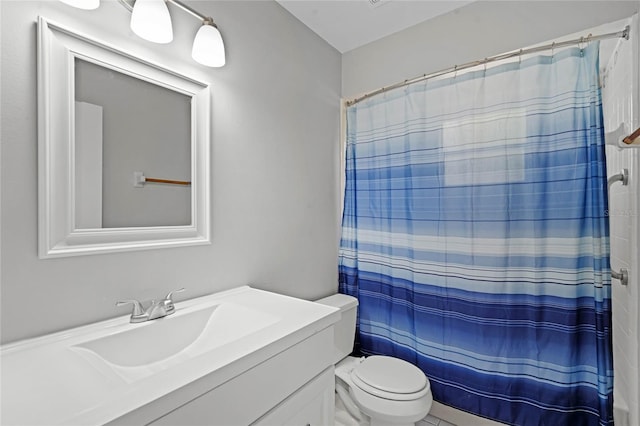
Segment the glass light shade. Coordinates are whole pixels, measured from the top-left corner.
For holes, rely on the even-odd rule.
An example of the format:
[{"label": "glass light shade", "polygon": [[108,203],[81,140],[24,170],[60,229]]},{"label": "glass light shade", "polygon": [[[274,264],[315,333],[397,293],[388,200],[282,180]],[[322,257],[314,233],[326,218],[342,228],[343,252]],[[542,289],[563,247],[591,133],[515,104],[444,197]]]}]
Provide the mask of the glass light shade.
[{"label": "glass light shade", "polygon": [[98,8],[100,4],[100,0],[59,0],[62,2],[68,5],[78,8],[88,10],[92,10]]},{"label": "glass light shade", "polygon": [[140,37],[146,40],[157,43],[165,44],[173,41],[173,35],[171,19],[168,8],[164,0],[136,0],[133,8],[130,25],[133,32]]},{"label": "glass light shade", "polygon": [[225,50],[223,41],[219,30],[212,24],[205,22],[198,31],[195,37],[192,50],[192,58],[197,62],[203,65],[211,67],[221,67],[225,65]]}]

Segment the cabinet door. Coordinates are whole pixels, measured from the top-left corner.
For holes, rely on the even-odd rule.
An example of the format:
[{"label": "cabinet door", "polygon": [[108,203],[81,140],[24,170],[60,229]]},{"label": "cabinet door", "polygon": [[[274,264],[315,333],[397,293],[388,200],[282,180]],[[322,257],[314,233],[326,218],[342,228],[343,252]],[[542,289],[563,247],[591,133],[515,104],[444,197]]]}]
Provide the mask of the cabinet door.
[{"label": "cabinet door", "polygon": [[[333,387],[333,331],[331,327],[321,331],[245,372],[220,386],[209,391],[190,402],[174,410],[153,422],[152,426],[211,426],[248,425],[270,412],[289,397],[330,369]],[[284,425],[284,423],[277,422],[272,424]],[[132,424],[121,421],[120,424]]]},{"label": "cabinet door", "polygon": [[332,366],[313,379],[276,407],[256,422],[255,421],[254,426],[324,426],[334,424],[334,391],[335,387],[334,368]]}]

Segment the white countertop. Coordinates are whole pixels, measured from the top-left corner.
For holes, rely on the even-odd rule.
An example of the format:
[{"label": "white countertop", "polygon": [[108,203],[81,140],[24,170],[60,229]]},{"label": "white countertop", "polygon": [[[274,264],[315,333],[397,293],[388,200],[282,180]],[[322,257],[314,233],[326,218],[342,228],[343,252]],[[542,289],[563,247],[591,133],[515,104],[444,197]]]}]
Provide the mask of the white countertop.
[{"label": "white countertop", "polygon": [[[138,324],[129,324],[129,315],[45,336],[4,345],[0,349],[1,386],[0,401],[0,422],[4,425],[75,425],[105,424],[142,407],[152,407],[144,411],[145,421],[151,421],[160,416],[163,407],[153,406],[152,402],[170,395],[175,404],[184,403],[238,375],[252,367],[336,322],[340,317],[339,310],[330,307],[245,286],[211,295],[176,303],[176,313],[165,318]],[[215,324],[218,330],[215,338],[201,339],[158,362],[130,367],[115,366],[81,347],[89,342],[137,328],[136,332],[144,333],[144,327],[153,327],[157,321],[174,321],[191,312],[215,305],[225,306],[226,310],[236,308],[259,313],[247,323],[254,323],[255,327],[239,324],[244,330],[234,330],[234,324]],[[121,351],[133,350],[135,345],[130,345]]]}]

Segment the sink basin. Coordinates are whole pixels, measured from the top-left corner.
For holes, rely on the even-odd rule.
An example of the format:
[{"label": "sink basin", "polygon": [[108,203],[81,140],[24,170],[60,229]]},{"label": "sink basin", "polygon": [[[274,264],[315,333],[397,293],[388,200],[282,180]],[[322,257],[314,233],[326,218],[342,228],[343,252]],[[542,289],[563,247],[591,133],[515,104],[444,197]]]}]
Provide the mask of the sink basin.
[{"label": "sink basin", "polygon": [[72,350],[81,352],[85,351],[100,358],[115,367],[131,368],[142,367],[147,371],[153,364],[161,362],[166,366],[168,360],[186,353],[192,357],[228,343],[260,330],[278,321],[277,316],[229,302],[194,309],[184,312],[178,312],[166,317],[139,324],[132,324],[117,332],[73,346]]}]

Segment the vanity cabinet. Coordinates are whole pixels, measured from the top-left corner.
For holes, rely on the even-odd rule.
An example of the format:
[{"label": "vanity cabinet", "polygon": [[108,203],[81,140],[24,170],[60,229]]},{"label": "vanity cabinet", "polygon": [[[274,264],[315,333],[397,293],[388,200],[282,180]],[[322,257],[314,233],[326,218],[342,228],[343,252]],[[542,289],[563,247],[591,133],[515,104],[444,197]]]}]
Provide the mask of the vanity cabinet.
[{"label": "vanity cabinet", "polygon": [[330,367],[318,376],[304,386],[252,425],[255,426],[324,426],[333,424],[335,408],[334,405],[334,395],[335,383],[334,368]]},{"label": "vanity cabinet", "polygon": [[[332,422],[334,410],[334,375],[332,362],[333,352],[333,327],[328,327],[264,361],[221,385],[210,390],[181,406],[174,409],[151,423],[155,426],[236,425],[257,425],[261,426],[278,425],[326,425]],[[129,424],[132,419],[125,416],[110,424]]]}]

